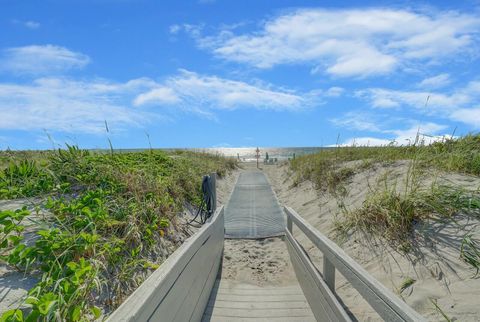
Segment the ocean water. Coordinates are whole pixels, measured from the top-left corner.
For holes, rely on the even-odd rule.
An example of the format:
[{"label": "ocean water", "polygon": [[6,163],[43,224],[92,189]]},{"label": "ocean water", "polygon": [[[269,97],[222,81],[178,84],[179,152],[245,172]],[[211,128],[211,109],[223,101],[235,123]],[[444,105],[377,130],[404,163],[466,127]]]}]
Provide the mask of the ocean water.
[{"label": "ocean water", "polygon": [[[266,153],[268,153],[269,159],[285,160],[290,159],[296,156],[315,153],[326,148],[322,147],[287,147],[283,148],[265,147],[258,147],[260,156],[260,160],[264,160],[266,156]],[[191,149],[186,149],[199,152],[203,152],[222,155],[221,156],[238,158],[242,161],[256,161],[256,147],[247,147],[237,148],[229,147],[227,148],[213,148]]]}]

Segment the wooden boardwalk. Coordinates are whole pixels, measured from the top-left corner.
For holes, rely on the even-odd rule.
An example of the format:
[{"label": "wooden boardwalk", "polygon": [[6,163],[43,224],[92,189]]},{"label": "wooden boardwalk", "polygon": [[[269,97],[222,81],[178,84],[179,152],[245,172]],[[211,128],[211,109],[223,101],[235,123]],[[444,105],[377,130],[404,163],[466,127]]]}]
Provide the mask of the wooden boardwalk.
[{"label": "wooden boardwalk", "polygon": [[[300,286],[296,280],[289,286],[276,286],[272,285],[258,286],[222,278],[220,270],[201,321],[316,321],[314,316]],[[285,231],[285,223],[284,214],[264,174],[258,170],[241,172],[228,204],[225,209],[225,238],[261,238],[273,236],[284,235]],[[293,266],[289,265],[292,270],[293,275]]]},{"label": "wooden boardwalk", "polygon": [[[284,206],[285,214],[281,209],[273,193],[265,193],[270,187],[264,175],[256,171],[245,171],[237,184],[228,206],[229,213],[221,206],[200,230],[185,242],[108,318],[106,322],[131,321],[272,321],[353,321],[342,305],[335,291],[335,276],[337,269],[373,308],[382,320],[418,322],[426,320],[371,276],[339,247],[307,222],[291,208]],[[267,285],[263,286],[252,285],[241,281],[222,277],[222,258],[224,251],[224,238],[228,236],[228,227],[238,228],[249,238],[262,237],[264,233],[280,232],[276,225],[281,226],[296,278],[286,286]],[[304,249],[291,233],[295,224],[323,254],[323,268],[321,272],[317,269]],[[269,225],[275,222],[274,229],[269,229]],[[235,211],[238,206],[242,211]]]},{"label": "wooden boardwalk", "polygon": [[220,279],[217,279],[206,308],[202,321],[208,322],[233,321],[306,321],[316,321],[301,288],[298,284],[287,286],[275,286],[269,285],[264,287],[246,284],[242,284],[234,283]]}]

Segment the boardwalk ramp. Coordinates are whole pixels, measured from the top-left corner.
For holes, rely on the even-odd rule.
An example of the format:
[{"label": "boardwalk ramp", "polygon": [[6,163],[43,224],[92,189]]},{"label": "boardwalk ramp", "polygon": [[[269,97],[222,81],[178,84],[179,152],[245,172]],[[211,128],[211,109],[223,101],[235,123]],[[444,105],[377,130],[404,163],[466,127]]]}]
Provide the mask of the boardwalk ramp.
[{"label": "boardwalk ramp", "polygon": [[285,221],[283,212],[279,204],[265,175],[260,170],[251,170],[240,173],[239,177],[228,204],[225,209],[225,238],[264,238],[283,235],[285,230]]}]

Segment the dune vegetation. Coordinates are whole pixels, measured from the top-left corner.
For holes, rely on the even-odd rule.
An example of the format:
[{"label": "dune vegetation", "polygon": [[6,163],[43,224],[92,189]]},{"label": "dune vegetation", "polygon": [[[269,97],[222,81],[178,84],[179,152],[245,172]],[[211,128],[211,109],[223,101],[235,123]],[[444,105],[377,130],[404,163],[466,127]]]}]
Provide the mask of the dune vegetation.
[{"label": "dune vegetation", "polygon": [[[198,205],[201,199],[201,181],[203,175],[215,172],[221,177],[236,167],[235,161],[218,156],[182,151],[168,153],[156,150],[137,152],[92,152],[68,145],[66,149],[38,152],[0,152],[0,200],[16,199],[27,200],[36,206],[21,209],[0,211],[0,259],[7,265],[36,278],[38,282],[29,292],[25,302],[18,308],[3,313],[2,321],[70,320],[74,321],[99,318],[115,308],[190,234],[180,215],[187,204]],[[32,238],[25,238],[26,218],[36,223]]]},{"label": "dune vegetation", "polygon": [[[315,154],[298,157],[290,162],[290,168],[294,176],[294,186],[306,180],[311,181],[317,189],[329,193],[337,199],[342,211],[337,218],[336,228],[339,233],[361,231],[384,239],[402,251],[407,252],[411,249],[415,225],[431,218],[439,218],[455,220],[455,216],[460,213],[480,219],[480,188],[468,189],[440,180],[441,174],[455,173],[476,177],[480,177],[480,135],[476,134],[453,139],[448,139],[428,145],[418,139],[410,145],[403,146],[391,145],[379,147],[358,146],[338,147],[324,150]],[[351,210],[343,204],[343,199],[348,193],[346,186],[351,177],[376,165],[383,164],[393,164],[401,160],[407,163],[409,169],[401,181],[385,177],[372,187],[366,181],[365,189],[369,189],[368,195],[360,207]],[[480,253],[476,236],[464,235],[460,257],[473,267],[477,275],[480,268]]]}]

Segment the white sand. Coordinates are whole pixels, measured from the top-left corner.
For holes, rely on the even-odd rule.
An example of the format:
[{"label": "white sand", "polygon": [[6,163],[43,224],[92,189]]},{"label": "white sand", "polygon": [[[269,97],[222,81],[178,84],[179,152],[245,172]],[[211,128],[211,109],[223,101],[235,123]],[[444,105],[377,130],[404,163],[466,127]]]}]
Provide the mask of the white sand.
[{"label": "white sand", "polygon": [[285,243],[282,238],[269,238],[257,240],[233,239],[226,239],[224,246],[224,255],[222,269],[222,280],[227,280],[231,283],[246,284],[250,284],[260,286],[271,285],[278,286],[295,285],[297,282]]},{"label": "white sand", "polygon": [[[398,252],[383,241],[366,237],[361,233],[352,234],[343,241],[335,240],[334,223],[335,216],[341,213],[336,199],[327,192],[318,192],[309,181],[292,188],[293,178],[287,165],[262,165],[263,170],[268,176],[281,203],[290,206],[321,232],[337,242],[350,256],[358,262],[373,276],[395,293],[400,295],[413,308],[432,321],[443,320],[431,301],[436,301],[449,318],[461,321],[480,321],[480,278],[473,279],[474,270],[459,258],[461,240],[466,233],[472,232],[479,237],[480,227],[479,217],[475,218],[459,215],[455,217],[456,222],[450,220],[445,222],[431,220],[416,227],[417,247],[408,255]],[[346,186],[348,194],[344,201],[350,210],[362,205],[370,189],[378,185],[378,179],[387,173],[390,185],[395,180],[401,183],[408,167],[408,162],[397,162],[387,166],[379,165],[354,175]],[[371,308],[340,274],[337,274],[336,290],[350,310],[361,320],[380,320]],[[471,188],[479,188],[480,178],[455,174],[440,174],[440,178],[453,184]],[[320,265],[322,256],[297,228],[295,235],[309,252],[316,263]],[[414,278],[416,282],[400,294],[399,287],[406,278]],[[426,185],[432,180],[426,180]]]}]

